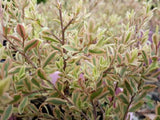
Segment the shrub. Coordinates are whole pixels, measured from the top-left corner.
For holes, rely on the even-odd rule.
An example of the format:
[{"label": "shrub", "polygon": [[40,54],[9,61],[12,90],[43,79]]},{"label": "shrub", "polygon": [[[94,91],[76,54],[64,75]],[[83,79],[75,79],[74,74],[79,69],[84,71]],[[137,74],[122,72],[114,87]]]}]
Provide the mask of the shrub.
[{"label": "shrub", "polygon": [[[126,120],[130,118],[130,113],[134,112],[143,107],[146,101],[145,97],[147,93],[155,89],[158,86],[151,84],[145,84],[156,81],[160,73],[159,68],[160,54],[159,50],[160,46],[158,25],[149,41],[148,37],[150,26],[150,20],[154,21],[156,18],[152,19],[154,12],[160,10],[155,8],[151,10],[152,2],[144,2],[135,0],[108,1],[110,0],[98,1],[82,0],[78,2],[74,0],[62,1],[57,1],[49,0],[44,4],[37,5],[35,0],[17,0],[9,1],[5,0],[1,2],[0,14],[1,18],[1,34],[7,42],[5,47],[0,43],[0,59],[2,59],[0,66],[0,112],[2,120],[13,119],[51,119],[55,120],[66,119],[73,119],[78,120],[82,119],[93,120],[102,119]],[[159,104],[156,108],[157,120],[159,114]]]}]

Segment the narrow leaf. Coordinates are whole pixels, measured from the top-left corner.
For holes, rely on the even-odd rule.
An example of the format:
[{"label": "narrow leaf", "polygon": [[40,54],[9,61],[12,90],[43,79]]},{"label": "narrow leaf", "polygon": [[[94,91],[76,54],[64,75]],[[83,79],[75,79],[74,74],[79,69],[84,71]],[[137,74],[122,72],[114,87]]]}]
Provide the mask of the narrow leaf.
[{"label": "narrow leaf", "polygon": [[33,39],[35,40],[31,40],[25,44],[24,51],[25,52],[29,50],[30,50],[38,45],[39,41],[40,40]]},{"label": "narrow leaf", "polygon": [[65,46],[61,46],[68,51],[73,52],[79,51],[77,50],[79,49],[72,47],[74,46],[67,45],[63,45]]},{"label": "narrow leaf", "polygon": [[0,81],[0,96],[3,95],[4,92],[8,90],[10,83],[10,78],[9,77],[1,80]]},{"label": "narrow leaf", "polygon": [[59,41],[50,37],[44,36],[42,38],[49,41],[57,43],[59,43]]},{"label": "narrow leaf", "polygon": [[76,105],[76,104],[79,94],[75,92],[72,94],[72,99],[75,105]]},{"label": "narrow leaf", "polygon": [[42,79],[47,80],[46,74],[45,73],[43,69],[39,68],[37,71],[38,76]]},{"label": "narrow leaf", "polygon": [[10,35],[8,37],[13,39],[17,41],[18,42],[22,42],[19,38],[11,35]]},{"label": "narrow leaf", "polygon": [[145,102],[141,101],[136,104],[132,105],[132,106],[129,110],[129,112],[134,112],[140,108],[144,103]]},{"label": "narrow leaf", "polygon": [[39,82],[36,78],[32,78],[31,82],[36,86],[39,88],[40,87],[40,83]]},{"label": "narrow leaf", "polygon": [[124,83],[127,90],[130,94],[131,96],[132,94],[132,90],[131,86],[127,80],[125,80]]},{"label": "narrow leaf", "polygon": [[143,90],[147,91],[151,91],[155,89],[157,86],[155,85],[148,84],[143,86]]},{"label": "narrow leaf", "polygon": [[160,104],[156,106],[156,110],[154,111],[156,111],[156,115],[160,115]]},{"label": "narrow leaf", "polygon": [[6,35],[10,32],[11,28],[5,27],[3,25],[3,35],[6,36],[8,36]]},{"label": "narrow leaf", "polygon": [[25,97],[21,102],[18,107],[18,111],[21,115],[22,114],[24,110],[28,103],[28,97]]},{"label": "narrow leaf", "polygon": [[26,35],[25,30],[23,25],[19,24],[18,24],[16,29],[18,34],[23,38],[25,38]]},{"label": "narrow leaf", "polygon": [[31,91],[32,87],[32,85],[30,79],[25,78],[23,81],[24,84],[28,91]]},{"label": "narrow leaf", "polygon": [[148,67],[149,64],[148,57],[145,51],[142,51],[142,55],[145,63]]},{"label": "narrow leaf", "polygon": [[1,120],[8,120],[10,117],[12,113],[13,107],[12,105],[9,105],[5,110],[2,116]]},{"label": "narrow leaf", "polygon": [[122,92],[119,96],[119,99],[125,104],[129,104],[129,101],[127,99],[126,94],[125,96]]},{"label": "narrow leaf", "polygon": [[62,99],[58,98],[48,98],[46,101],[55,105],[59,105],[66,104],[66,101]]},{"label": "narrow leaf", "polygon": [[15,94],[12,101],[9,103],[12,104],[16,103],[21,99],[21,95],[17,94]]},{"label": "narrow leaf", "polygon": [[90,99],[92,100],[99,96],[102,92],[103,90],[102,86],[101,88],[97,89],[96,91],[91,94]]},{"label": "narrow leaf", "polygon": [[50,53],[46,59],[45,60],[43,64],[43,69],[48,63],[49,65],[49,62],[53,59],[56,54],[55,50],[54,52]]},{"label": "narrow leaf", "polygon": [[104,53],[104,50],[103,50],[99,48],[95,48],[93,49],[89,49],[89,52],[95,54],[100,54]]},{"label": "narrow leaf", "polygon": [[131,36],[131,32],[129,32],[125,40],[125,42],[126,44],[129,40]]}]

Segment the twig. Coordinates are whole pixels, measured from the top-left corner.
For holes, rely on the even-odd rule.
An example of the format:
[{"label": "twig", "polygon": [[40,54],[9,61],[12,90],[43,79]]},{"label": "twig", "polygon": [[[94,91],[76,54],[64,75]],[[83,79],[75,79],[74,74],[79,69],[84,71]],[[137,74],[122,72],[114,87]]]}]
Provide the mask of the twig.
[{"label": "twig", "polygon": [[127,109],[124,115],[123,120],[126,120],[127,115],[130,107],[136,94],[134,94],[131,98],[131,99],[127,107]]},{"label": "twig", "polygon": [[70,25],[74,20],[74,18],[72,18],[64,28],[63,30],[65,31]]},{"label": "twig", "polygon": [[[135,95],[132,95],[131,99],[127,107],[127,109],[124,115],[123,120],[126,120],[128,112],[129,112],[129,109],[136,95],[136,93],[133,94]],[[140,81],[137,88],[138,88],[139,91],[140,88],[142,79],[141,81],[140,79]]]},{"label": "twig", "polygon": [[99,102],[98,100],[97,103],[103,116],[103,119],[105,120],[105,112],[100,103]]},{"label": "twig", "polygon": [[4,37],[12,46],[12,48],[16,51],[17,51],[23,56],[24,56],[28,63],[32,65],[33,68],[37,69],[37,67],[35,65],[27,55],[19,50],[17,48],[7,37],[8,36],[4,36]]},{"label": "twig", "polygon": [[53,33],[50,34],[57,39],[61,44],[62,40],[59,38]]},{"label": "twig", "polygon": [[94,104],[92,100],[91,103],[93,108],[93,112],[94,120],[98,119],[97,118],[96,106]]},{"label": "twig", "polygon": [[[113,102],[115,98],[115,95],[113,95],[110,101],[110,103],[111,103],[109,107],[111,107]],[[118,87],[118,81],[115,86],[114,90],[116,93],[116,91]]]},{"label": "twig", "polygon": [[[60,95],[66,100],[67,100],[68,103],[74,106],[75,106],[73,102],[72,104],[72,101],[71,101],[61,92],[53,85],[51,81],[47,80],[47,82],[49,82],[52,86],[58,93]],[[86,114],[81,111],[78,111],[82,114],[80,115],[83,115],[86,120],[90,120],[89,119],[86,115]]]},{"label": "twig", "polygon": [[[62,8],[60,2],[58,0],[57,4],[58,2],[58,7],[60,20],[61,25],[62,39],[61,44],[64,45],[65,43],[65,32],[63,27],[63,23],[62,12]],[[67,65],[66,60],[67,59],[63,58],[64,60],[64,64],[63,69],[64,71]],[[66,51],[63,47],[63,53],[66,54]]]},{"label": "twig", "polygon": [[58,10],[59,8],[59,14],[61,26],[62,36],[62,45],[66,44],[65,43],[65,33],[63,27],[63,23],[62,12],[62,8],[60,3]]}]

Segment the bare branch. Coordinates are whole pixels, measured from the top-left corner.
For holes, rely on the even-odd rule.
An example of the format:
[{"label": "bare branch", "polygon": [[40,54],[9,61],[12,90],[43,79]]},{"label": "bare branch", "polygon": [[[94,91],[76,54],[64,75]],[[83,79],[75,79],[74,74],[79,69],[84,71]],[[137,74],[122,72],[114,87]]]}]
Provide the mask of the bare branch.
[{"label": "bare branch", "polygon": [[63,30],[65,31],[70,25],[71,24],[73,24],[71,23],[75,20],[74,19],[73,17],[64,28]]}]

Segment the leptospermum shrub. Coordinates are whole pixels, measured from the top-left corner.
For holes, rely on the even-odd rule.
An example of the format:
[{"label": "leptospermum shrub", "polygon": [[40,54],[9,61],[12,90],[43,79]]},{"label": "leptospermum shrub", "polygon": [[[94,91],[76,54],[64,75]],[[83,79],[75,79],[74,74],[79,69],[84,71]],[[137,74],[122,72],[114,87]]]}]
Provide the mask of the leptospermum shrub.
[{"label": "leptospermum shrub", "polygon": [[[2,0],[0,9],[1,23],[1,41],[6,40],[6,46],[0,45],[0,59],[2,60],[0,64],[0,110],[1,120],[29,119],[68,120],[127,120],[131,119],[133,113],[144,107],[146,101],[145,97],[150,91],[154,90],[157,86],[148,83],[157,81],[160,74],[159,68],[160,66],[160,38],[158,26],[153,32],[149,41],[148,39],[150,27],[149,21],[152,19],[154,12],[159,12],[159,8],[150,9],[153,3],[134,0],[117,0],[113,1],[109,0],[69,0],[63,1],[49,0],[44,4],[42,3],[38,5],[36,0]],[[155,112],[157,115],[156,120],[159,120],[160,110],[160,105],[157,105]]]}]

